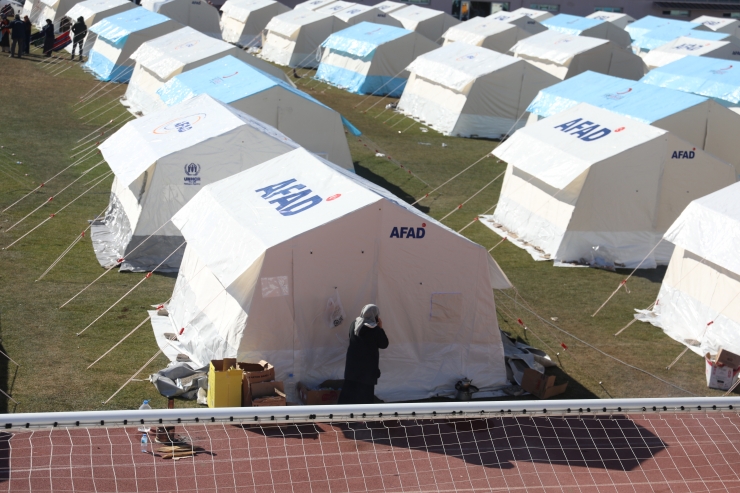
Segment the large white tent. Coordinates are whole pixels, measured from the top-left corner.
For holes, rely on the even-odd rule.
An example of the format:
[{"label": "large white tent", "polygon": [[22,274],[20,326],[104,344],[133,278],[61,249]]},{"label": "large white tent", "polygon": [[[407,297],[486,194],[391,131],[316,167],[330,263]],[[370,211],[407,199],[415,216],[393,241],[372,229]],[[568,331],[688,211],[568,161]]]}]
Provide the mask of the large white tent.
[{"label": "large white tent", "polygon": [[740,36],[740,21],[736,18],[730,18],[706,16],[701,16],[690,21],[701,25],[695,29],[700,30],[707,30],[729,34],[736,37]]},{"label": "large white tent", "polygon": [[[327,379],[343,377],[349,325],[365,304],[376,303],[391,343],[380,355],[381,374],[375,393],[385,401],[412,400],[453,393],[455,382],[467,377],[485,392],[507,384],[504,357],[497,320],[493,290],[511,287],[509,281],[485,249],[453,231],[378,186],[299,149],[205,188],[172,219],[188,242],[166,317],[151,316],[159,347],[167,347],[163,332],[178,332],[174,348],[198,364],[207,364],[212,358],[235,357],[242,361],[270,360],[280,381],[293,374],[293,380],[315,385]],[[341,306],[345,316],[337,325],[327,312],[328,305]]]},{"label": "large white tent", "polygon": [[515,15],[523,15],[540,22],[544,21],[553,16],[553,14],[549,12],[544,10],[532,9],[522,7],[510,12]]},{"label": "large white tent", "polygon": [[549,30],[519,41],[510,51],[517,57],[521,58],[550,73],[562,80],[572,77],[588,70],[596,72],[634,80],[641,78],[646,72],[645,64],[640,57],[610,41],[582,36],[576,36]]},{"label": "large white tent", "polygon": [[465,22],[456,25],[447,30],[443,35],[444,41],[444,45],[455,42],[462,42],[476,46],[480,46],[501,53],[506,53],[520,40],[531,36],[532,34],[516,25],[504,22],[492,20],[486,17],[476,17]]},{"label": "large white tent", "polygon": [[736,182],[733,167],[666,131],[582,102],[574,107],[519,130],[492,153],[508,164],[497,208],[493,216],[484,216],[482,222],[515,245],[525,249],[537,260],[554,260],[560,263],[574,263],[611,268],[649,268],[668,263],[673,247],[659,240],[690,201]]},{"label": "large white tent", "polygon": [[74,7],[75,4],[79,3],[79,0],[40,0],[38,7],[40,9],[40,13],[36,20],[35,25],[39,29],[46,25],[46,19],[52,20],[56,32],[58,32],[60,28],[60,23],[70,9]]},{"label": "large white tent", "polygon": [[222,40],[246,47],[261,46],[262,40],[262,32],[272,18],[290,10],[286,5],[274,0],[228,0],[221,8]]},{"label": "large white tent", "polygon": [[500,11],[485,17],[489,20],[510,23],[532,34],[537,34],[548,29],[538,21],[523,12],[517,13],[503,11]]},{"label": "large white tent", "polygon": [[701,149],[733,165],[740,177],[740,140],[735,137],[740,124],[740,116],[712,100],[696,95],[596,73],[587,72],[541,90],[527,109],[530,114],[529,121],[534,122],[553,115],[582,103],[587,103],[663,129]]},{"label": "large white tent", "polygon": [[28,16],[30,21],[35,25],[37,24],[41,15],[42,11],[45,6],[40,0],[25,0],[21,14],[23,16]]},{"label": "large white tent", "polygon": [[227,177],[297,148],[297,144],[273,128],[239,111],[204,94],[153,114],[127,123],[98,148],[115,175],[109,206],[104,220],[95,222],[92,227],[92,242],[98,260],[103,267],[111,267],[121,263],[121,270],[150,271],[163,261],[157,271],[176,272],[182,258],[183,248],[177,249],[183,241],[180,231],[170,221],[173,215],[206,185]]},{"label": "large white tent", "polygon": [[160,14],[151,12],[141,7],[137,7],[122,13],[110,16],[94,24],[88,30],[97,36],[89,55],[85,68],[90,71],[100,80],[119,82],[128,82],[134,69],[134,64],[129,57],[145,42],[167,34],[182,28],[182,25]]},{"label": "large white tent", "polygon": [[621,47],[626,48],[630,46],[631,42],[630,35],[623,29],[610,22],[603,20],[564,14],[559,14],[542,22],[543,26],[551,30],[565,34],[569,34],[577,36],[585,36],[612,41]]},{"label": "large white tent", "polygon": [[130,56],[136,65],[123,101],[132,113],[148,113],[164,107],[155,92],[174,76],[228,55],[233,56],[271,75],[287,81],[287,77],[283,71],[224,41],[210,37],[188,26],[145,43]]},{"label": "large white tent", "polygon": [[214,38],[221,39],[220,17],[217,9],[204,0],[141,0],[141,6],[151,11],[159,13],[168,17],[182,24]]},{"label": "large white tent", "polygon": [[409,75],[405,68],[418,57],[439,47],[436,43],[417,33],[393,26],[384,26],[365,22],[348,28],[331,35],[322,45],[323,49],[321,62],[315,78],[357,94],[374,94],[380,96],[400,97]]},{"label": "large white tent", "polygon": [[411,31],[417,32],[431,40],[441,44],[441,37],[449,28],[460,23],[459,20],[444,12],[412,5],[404,9],[393,11],[389,15],[401,23],[402,27]]},{"label": "large white tent", "polygon": [[398,111],[446,135],[469,137],[499,138],[512,132],[516,126],[523,126],[526,121],[522,116],[529,104],[539,91],[559,81],[556,77],[522,60],[480,47],[459,42],[447,45],[417,58],[408,68],[411,75],[398,104]]},{"label": "large white tent", "polygon": [[649,70],[666,65],[687,56],[701,57],[700,56],[720,59],[740,61],[740,39],[733,37],[718,41],[697,39],[692,37],[681,37],[652,50],[644,55],[643,59]]},{"label": "large white tent", "polygon": [[587,18],[605,21],[613,24],[622,29],[626,29],[627,26],[636,20],[628,14],[616,12],[596,11],[586,16]]},{"label": "large white tent", "polygon": [[664,242],[670,242],[675,248],[654,306],[651,310],[638,310],[637,319],[648,322],[664,330],[666,334],[701,356],[707,354],[716,355],[721,348],[740,354],[740,263],[738,255],[740,251],[740,184],[735,184],[691,202],[664,235]]},{"label": "large white tent", "polygon": [[[90,27],[101,20],[116,14],[135,8],[135,4],[128,0],[86,0],[73,6],[66,14],[74,23],[80,17],[82,17],[86,25]],[[87,57],[97,38],[97,34],[88,29],[83,46],[83,55]],[[66,49],[71,53],[72,47],[71,43]]]},{"label": "large white tent", "polygon": [[276,16],[270,21],[263,32],[261,57],[276,64],[292,67],[299,67],[316,68],[319,63],[319,55],[318,50],[322,42],[332,34],[347,27],[347,24],[332,14],[317,12],[307,9],[296,9]]},{"label": "large white tent", "polygon": [[689,37],[704,40],[718,41],[729,38],[729,34],[719,32],[705,31],[689,26],[698,26],[698,24],[690,23],[684,23],[688,25],[670,25],[658,28],[647,32],[638,38],[633,40],[631,46],[633,51],[641,56],[645,56],[649,52],[677,39],[683,37]]},{"label": "large white tent", "polygon": [[[342,21],[348,26],[353,26],[365,22],[383,25],[387,25],[401,27],[401,23],[389,15],[374,7],[355,3],[351,3],[345,8],[334,12],[334,15]],[[320,12],[326,12],[336,5],[348,3],[340,1],[327,7],[317,10]]]},{"label": "large white tent", "polygon": [[[158,95],[167,106],[172,106],[192,97],[206,94],[276,128],[300,145],[313,152],[346,169],[353,170],[353,163],[344,130],[343,118],[340,114],[303,92],[231,56],[227,56],[174,77],[158,90]],[[356,136],[360,133],[350,123],[345,121],[347,126]]]}]

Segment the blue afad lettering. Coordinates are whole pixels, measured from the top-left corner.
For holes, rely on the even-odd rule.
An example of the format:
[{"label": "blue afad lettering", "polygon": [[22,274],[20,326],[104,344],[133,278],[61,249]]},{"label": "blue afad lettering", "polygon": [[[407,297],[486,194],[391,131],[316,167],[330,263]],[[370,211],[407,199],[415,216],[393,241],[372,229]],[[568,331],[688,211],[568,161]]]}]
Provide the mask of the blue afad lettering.
[{"label": "blue afad lettering", "polygon": [[276,210],[283,216],[290,216],[304,211],[320,203],[323,199],[317,195],[311,195],[313,192],[304,185],[297,183],[296,178],[278,183],[254,191],[258,193],[262,193],[261,197],[266,200],[271,204],[277,204]]},{"label": "blue afad lettering", "polygon": [[393,227],[392,232],[391,230],[390,238],[413,238],[420,239],[425,237],[425,228],[421,227],[417,228],[409,227]]},{"label": "blue afad lettering", "polygon": [[593,122],[579,118],[554,127],[568,134],[577,136],[579,139],[587,142],[591,142],[603,138],[612,132],[612,131]]},{"label": "blue afad lettering", "polygon": [[672,158],[673,159],[692,159],[695,157],[695,153],[692,149],[692,151],[673,151]]}]

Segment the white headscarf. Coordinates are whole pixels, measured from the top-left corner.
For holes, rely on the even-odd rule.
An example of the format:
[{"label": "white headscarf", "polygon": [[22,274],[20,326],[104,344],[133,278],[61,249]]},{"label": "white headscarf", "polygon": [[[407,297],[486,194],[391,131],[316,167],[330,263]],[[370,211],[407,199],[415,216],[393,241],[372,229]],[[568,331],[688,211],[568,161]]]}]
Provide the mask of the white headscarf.
[{"label": "white headscarf", "polygon": [[360,331],[364,325],[373,328],[377,327],[377,321],[376,319],[379,315],[379,310],[377,306],[373,304],[368,304],[363,308],[359,317],[355,319],[355,326],[354,331],[356,336],[359,336]]}]

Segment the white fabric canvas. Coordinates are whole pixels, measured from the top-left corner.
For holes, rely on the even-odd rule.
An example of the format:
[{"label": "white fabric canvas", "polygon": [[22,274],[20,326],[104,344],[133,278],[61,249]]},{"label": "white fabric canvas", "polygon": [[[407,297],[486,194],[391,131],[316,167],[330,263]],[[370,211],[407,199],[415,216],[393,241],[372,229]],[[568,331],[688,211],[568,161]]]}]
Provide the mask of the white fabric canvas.
[{"label": "white fabric canvas", "polygon": [[[272,127],[206,95],[201,95],[126,124],[98,148],[115,175],[110,204],[104,223],[93,234],[93,243],[101,265],[110,267],[123,257],[122,270],[150,270],[165,259],[183,241],[179,230],[169,221],[176,212],[206,185],[244,170],[299,147],[293,141]],[[157,270],[176,271],[182,256],[182,249]],[[96,244],[96,235],[102,238]]]},{"label": "white fabric canvas", "polygon": [[[83,55],[87,57],[97,38],[97,35],[89,29],[93,24],[109,16],[135,8],[135,4],[128,0],[86,0],[73,6],[65,15],[75,22],[79,17],[83,17],[85,23],[88,28],[88,32],[83,43]],[[73,46],[70,44],[65,48],[67,52],[71,53]]]},{"label": "white fabric canvas", "polygon": [[[369,22],[384,25],[389,25],[397,27],[402,27],[401,23],[386,13],[374,7],[355,3],[334,13],[334,15],[348,26],[356,25],[362,22]],[[340,4],[345,2],[336,2]],[[318,11],[324,11],[322,8]],[[329,8],[333,7],[330,4]]]},{"label": "white fabric canvas", "polygon": [[522,60],[484,48],[460,42],[455,42],[420,56],[408,68],[411,75],[398,104],[398,111],[446,135],[469,137],[499,138],[512,132],[517,127],[525,125],[526,121],[520,117],[540,90],[557,83],[559,79]]},{"label": "white fabric canvas", "polygon": [[373,6],[376,8],[387,14],[408,7],[408,4],[404,4],[399,2],[395,2],[390,0],[386,0]]},{"label": "white fabric canvas", "polygon": [[259,47],[262,43],[262,32],[272,18],[290,10],[286,5],[274,0],[227,0],[221,10],[222,40],[246,47]]},{"label": "white fabric canvas", "polygon": [[501,53],[508,53],[511,48],[521,39],[531,36],[531,33],[513,24],[492,20],[485,17],[476,17],[467,21],[454,26],[447,30],[443,36],[445,45],[456,42],[461,42],[476,46],[480,46]]},{"label": "white fabric canvas", "polygon": [[[278,381],[293,373],[294,380],[313,385],[329,378],[343,378],[349,324],[367,302],[377,304],[391,345],[380,356],[381,375],[375,394],[387,401],[419,399],[453,391],[456,380],[468,378],[485,391],[506,384],[504,361],[492,290],[510,287],[509,281],[485,249],[430,218],[378,186],[299,149],[205,188],[172,219],[189,242],[168,309],[169,324],[179,334],[175,347],[200,365],[214,358],[235,357],[242,361],[269,360],[275,367]],[[326,322],[327,303],[339,294],[348,319],[331,329]]]},{"label": "white fabric canvas", "polygon": [[499,11],[485,18],[487,19],[512,24],[532,34],[537,34],[548,29],[539,22],[539,21],[522,12],[518,13]]},{"label": "white fabric canvas", "polygon": [[554,15],[549,12],[545,11],[526,8],[522,8],[514,9],[511,13],[515,15],[523,15],[540,22],[546,20]]},{"label": "white fabric canvas", "polygon": [[673,247],[663,242],[656,246],[667,229],[691,201],[736,182],[733,167],[667,132],[626,117],[583,103],[520,130],[494,150],[494,155],[508,163],[500,198],[494,215],[484,217],[483,223],[515,244],[529,251],[535,259],[600,266],[610,268],[650,268],[668,263]]},{"label": "white fabric canvas", "polygon": [[738,253],[740,248],[740,184],[734,184],[691,202],[665,234],[664,241],[676,246],[655,304],[651,310],[638,310],[637,319],[648,322],[663,329],[667,335],[685,345],[694,352],[702,356],[708,353],[715,356],[721,348],[740,354],[740,265]]},{"label": "white fabric canvas", "polygon": [[592,19],[601,20],[611,23],[622,29],[624,29],[630,24],[636,20],[627,14],[614,12],[597,11],[590,14],[585,17]]},{"label": "white fabric canvas", "polygon": [[666,65],[687,56],[703,56],[736,61],[740,61],[740,42],[737,38],[731,37],[726,40],[706,40],[689,37],[680,37],[646,53],[643,57],[643,59],[649,70]]},{"label": "white fabric canvas", "polygon": [[740,21],[734,18],[730,18],[707,16],[699,16],[690,22],[701,24],[702,25],[696,28],[697,30],[710,31],[724,33],[737,37],[740,35]]},{"label": "white fabric canvas", "polygon": [[646,72],[646,67],[642,59],[630,51],[606,40],[559,33],[555,31],[548,30],[519,41],[510,51],[517,57],[524,59],[542,69],[563,80],[588,70],[633,80],[639,80]]},{"label": "white fabric canvas", "polygon": [[40,0],[38,7],[40,9],[40,13],[36,20],[36,27],[40,29],[46,25],[46,19],[52,20],[56,32],[59,32],[60,26],[60,21],[64,18],[66,13],[77,4],[80,0]]},{"label": "white fabric canvas", "polygon": [[295,6],[294,10],[304,9],[314,11],[320,8],[332,4],[338,0],[309,0],[304,2],[299,3]]},{"label": "white fabric canvas", "polygon": [[39,20],[42,11],[46,4],[42,4],[40,0],[25,0],[21,16],[29,16],[29,19],[34,25],[38,25]]},{"label": "white fabric canvas", "polygon": [[202,33],[221,40],[220,17],[216,8],[211,5],[205,0],[141,0],[141,6],[149,10],[166,16],[186,26],[188,26]]},{"label": "white fabric canvas", "polygon": [[403,28],[416,32],[439,44],[442,44],[442,35],[453,26],[459,24],[459,20],[444,12],[412,5],[407,8],[394,11],[389,15],[400,22]]}]

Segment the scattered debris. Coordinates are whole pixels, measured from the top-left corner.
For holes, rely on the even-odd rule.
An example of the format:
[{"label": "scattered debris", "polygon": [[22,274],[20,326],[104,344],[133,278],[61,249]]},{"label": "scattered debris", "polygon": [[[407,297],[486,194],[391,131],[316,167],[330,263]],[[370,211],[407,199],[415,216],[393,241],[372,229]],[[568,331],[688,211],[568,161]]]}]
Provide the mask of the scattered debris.
[{"label": "scattered debris", "polygon": [[383,153],[378,152],[374,155],[377,157],[382,157],[380,158],[387,156]]}]

